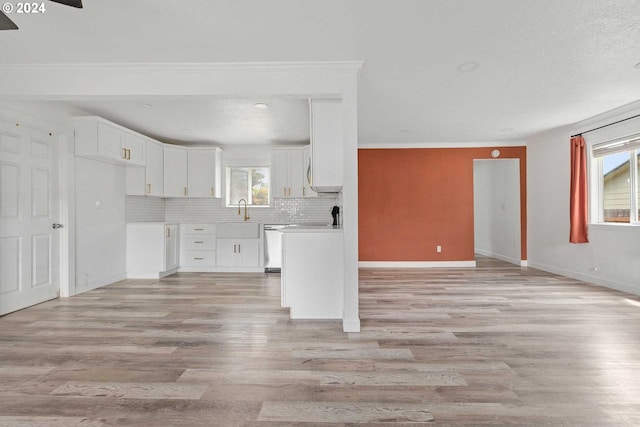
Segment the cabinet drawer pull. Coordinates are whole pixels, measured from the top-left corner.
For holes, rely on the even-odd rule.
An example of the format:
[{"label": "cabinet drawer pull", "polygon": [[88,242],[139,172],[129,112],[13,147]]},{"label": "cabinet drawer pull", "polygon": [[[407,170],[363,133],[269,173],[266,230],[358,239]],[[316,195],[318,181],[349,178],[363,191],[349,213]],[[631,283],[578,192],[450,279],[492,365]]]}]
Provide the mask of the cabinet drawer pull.
[{"label": "cabinet drawer pull", "polygon": [[304,186],[303,189],[303,196],[307,195],[305,193],[306,188]]},{"label": "cabinet drawer pull", "polygon": [[234,253],[238,252],[236,250],[236,246],[238,245],[234,244]]},{"label": "cabinet drawer pull", "polygon": [[184,187],[184,194],[186,197],[187,193],[187,187]]},{"label": "cabinet drawer pull", "polygon": [[126,148],[123,148],[122,151],[122,158],[126,160],[127,159]]},{"label": "cabinet drawer pull", "polygon": [[202,244],[205,242],[203,241],[196,241],[194,243],[198,244]]},{"label": "cabinet drawer pull", "polygon": [[170,237],[170,228],[167,228],[166,231],[166,237]]},{"label": "cabinet drawer pull", "polygon": [[283,190],[284,194],[282,195],[286,197],[287,193],[286,192],[286,187],[284,187]]},{"label": "cabinet drawer pull", "polygon": [[204,229],[202,228],[194,228],[194,231],[204,231]]},{"label": "cabinet drawer pull", "polygon": [[241,246],[242,245],[238,244],[238,253],[242,252],[241,251]]},{"label": "cabinet drawer pull", "polygon": [[204,260],[204,258],[200,257],[195,257],[194,260]]},{"label": "cabinet drawer pull", "polygon": [[151,192],[151,184],[147,184],[147,193],[150,194]]},{"label": "cabinet drawer pull", "polygon": [[215,194],[214,187],[211,187],[211,196],[215,196]]},{"label": "cabinet drawer pull", "polygon": [[127,160],[131,160],[131,153],[130,149],[127,149]]}]

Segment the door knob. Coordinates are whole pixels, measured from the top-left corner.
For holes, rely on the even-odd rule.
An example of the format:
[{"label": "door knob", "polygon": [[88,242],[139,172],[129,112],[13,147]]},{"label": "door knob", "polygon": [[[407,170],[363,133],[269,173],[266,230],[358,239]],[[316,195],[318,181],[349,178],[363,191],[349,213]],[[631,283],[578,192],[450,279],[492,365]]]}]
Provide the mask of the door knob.
[{"label": "door knob", "polygon": [[57,229],[62,228],[65,226],[62,224],[54,223],[52,226],[53,229]]}]

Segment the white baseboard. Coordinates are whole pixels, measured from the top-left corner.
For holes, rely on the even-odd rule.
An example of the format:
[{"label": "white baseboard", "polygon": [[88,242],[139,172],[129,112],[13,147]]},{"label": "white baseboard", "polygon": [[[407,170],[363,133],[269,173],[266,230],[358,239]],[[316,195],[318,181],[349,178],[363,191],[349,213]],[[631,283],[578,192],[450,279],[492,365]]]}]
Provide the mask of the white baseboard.
[{"label": "white baseboard", "polygon": [[264,273],[264,267],[180,267],[176,272],[183,272],[206,273]]},{"label": "white baseboard", "polygon": [[347,317],[343,318],[343,332],[360,332],[360,321],[359,317],[351,318],[345,318]]},{"label": "white baseboard", "polygon": [[476,267],[476,263],[474,259],[473,261],[359,261],[358,266],[361,268],[448,268],[471,267]]},{"label": "white baseboard", "polygon": [[114,283],[123,280],[127,279],[127,273],[120,273],[120,274],[92,280],[85,284],[81,284],[77,283],[74,295],[76,295],[92,290]]},{"label": "white baseboard", "polygon": [[549,265],[529,260],[528,265],[529,267],[568,277],[586,282],[591,284],[629,293],[636,295],[640,295],[640,287],[629,283],[625,283],[612,280],[563,268]]},{"label": "white baseboard", "polygon": [[474,251],[479,254],[485,256],[497,259],[513,264],[520,266],[527,266],[527,260],[522,260],[504,255],[487,251],[480,249],[475,248]]}]

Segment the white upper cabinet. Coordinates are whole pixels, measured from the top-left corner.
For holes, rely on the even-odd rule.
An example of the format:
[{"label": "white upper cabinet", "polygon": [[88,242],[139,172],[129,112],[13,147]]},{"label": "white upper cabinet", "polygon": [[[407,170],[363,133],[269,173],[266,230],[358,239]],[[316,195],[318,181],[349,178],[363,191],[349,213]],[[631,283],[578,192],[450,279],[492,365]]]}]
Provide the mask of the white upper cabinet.
[{"label": "white upper cabinet", "polygon": [[189,197],[188,182],[188,158],[187,149],[183,147],[177,146],[164,145],[164,197]]},{"label": "white upper cabinet", "polygon": [[217,198],[221,197],[221,150],[218,148],[188,148],[188,196],[202,198]]},{"label": "white upper cabinet", "polygon": [[164,167],[163,160],[164,155],[163,144],[149,139],[141,141],[145,144],[146,156],[146,168],[127,168],[126,172],[127,178],[127,195],[141,195],[160,197],[164,197],[164,180],[163,171]]},{"label": "white upper cabinet", "polygon": [[272,153],[272,162],[271,166],[272,174],[272,193],[274,198],[297,197],[303,197],[304,193],[304,175],[303,171],[304,167],[303,154],[303,150],[299,148],[291,149],[285,149],[275,148]]},{"label": "white upper cabinet", "polygon": [[140,166],[145,166],[146,162],[145,161],[146,143],[145,139],[137,135],[128,132],[124,134],[124,143],[123,147],[126,151],[126,156],[129,164],[134,164]]},{"label": "white upper cabinet", "polygon": [[75,156],[86,157],[105,162],[130,166],[145,166],[145,140],[141,135],[98,117],[78,117],[74,119],[75,133]]},{"label": "white upper cabinet", "polygon": [[310,99],[311,164],[311,187],[319,192],[338,192],[342,190],[344,171],[343,153],[344,149],[342,123],[342,101],[337,99]]},{"label": "white upper cabinet", "polygon": [[145,178],[146,178],[145,194],[151,196],[164,197],[164,149],[162,144],[150,141],[147,141],[147,158]]}]

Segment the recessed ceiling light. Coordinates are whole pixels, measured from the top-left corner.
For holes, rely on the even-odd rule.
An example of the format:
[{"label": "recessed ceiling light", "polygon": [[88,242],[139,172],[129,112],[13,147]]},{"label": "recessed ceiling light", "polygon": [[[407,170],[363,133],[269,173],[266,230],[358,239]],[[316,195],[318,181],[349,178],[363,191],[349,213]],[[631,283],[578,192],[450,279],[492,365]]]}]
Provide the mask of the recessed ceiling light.
[{"label": "recessed ceiling light", "polygon": [[139,108],[146,109],[152,109],[153,107],[153,105],[148,103],[140,103],[137,105]]},{"label": "recessed ceiling light", "polygon": [[283,133],[284,131],[284,129],[278,128],[276,129],[274,129],[274,133]]},{"label": "recessed ceiling light", "polygon": [[262,110],[264,110],[268,109],[268,105],[264,103],[256,103],[254,106],[254,108]]},{"label": "recessed ceiling light", "polygon": [[191,129],[185,128],[184,128],[180,130],[182,131],[180,132],[187,133],[191,133]]},{"label": "recessed ceiling light", "polygon": [[405,128],[401,129],[400,128],[400,133],[407,134],[409,134],[413,133],[413,130]]},{"label": "recessed ceiling light", "polygon": [[457,70],[461,72],[471,72],[476,70],[479,68],[479,64],[475,62],[467,62],[459,65],[458,64]]},{"label": "recessed ceiling light", "polygon": [[500,131],[503,132],[510,132],[514,131],[514,128],[508,127],[504,128],[501,128]]}]

